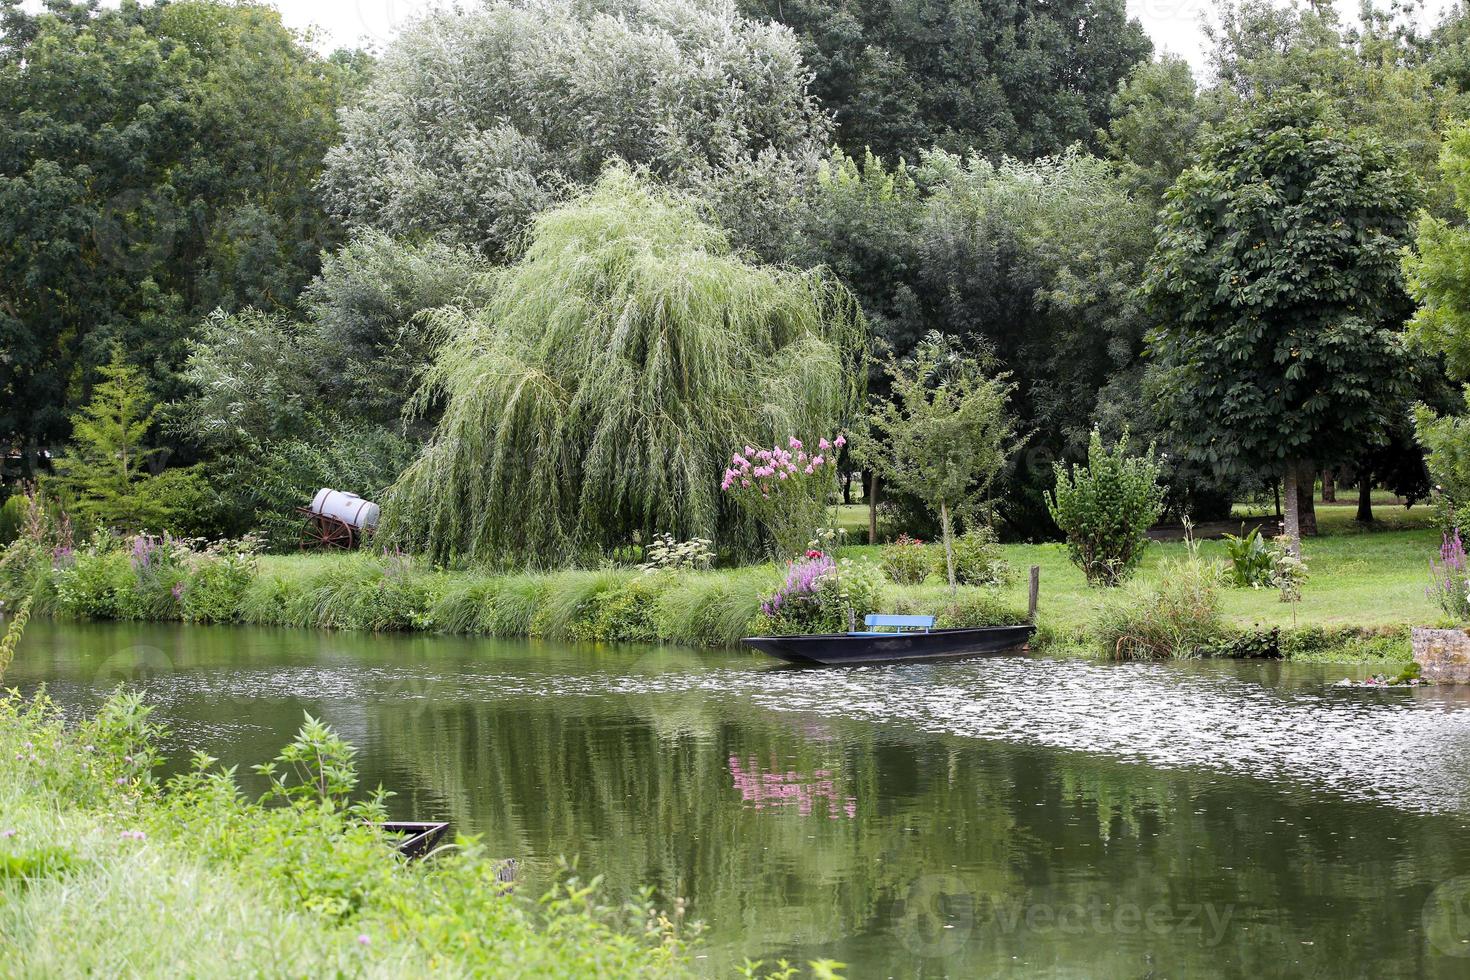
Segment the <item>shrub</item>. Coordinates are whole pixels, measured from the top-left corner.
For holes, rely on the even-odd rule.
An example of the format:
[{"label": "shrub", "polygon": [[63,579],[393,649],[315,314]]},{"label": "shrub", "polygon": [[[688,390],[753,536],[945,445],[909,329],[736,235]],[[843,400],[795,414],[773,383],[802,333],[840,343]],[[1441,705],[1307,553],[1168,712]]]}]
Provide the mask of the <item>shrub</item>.
[{"label": "shrub", "polygon": [[917,539],[901,533],[895,541],[883,547],[881,553],[881,566],[891,581],[903,585],[920,584],[928,575],[934,564],[933,551]]},{"label": "shrub", "polygon": [[9,545],[20,536],[24,527],[30,498],[25,493],[17,493],[8,497],[0,508],[0,546]]},{"label": "shrub", "polygon": [[1224,534],[1225,547],[1230,563],[1230,577],[1233,586],[1245,588],[1261,588],[1271,584],[1272,561],[1272,551],[1262,536],[1258,527],[1243,536]]},{"label": "shrub", "polygon": [[1124,660],[1157,659],[1203,655],[1220,642],[1225,633],[1219,605],[1219,593],[1223,578],[1221,567],[1213,562],[1204,562],[1193,556],[1187,559],[1165,563],[1157,587],[1123,594],[1101,605],[1092,631],[1095,639],[1107,655]]},{"label": "shrub", "polygon": [[1432,583],[1426,592],[1448,615],[1458,621],[1470,621],[1470,571],[1459,532],[1457,528],[1443,534],[1438,564],[1432,558],[1429,563]]},{"label": "shrub", "polygon": [[1052,517],[1066,535],[1070,557],[1081,569],[1091,585],[1116,586],[1128,578],[1137,566],[1147,545],[1147,530],[1162,515],[1164,491],[1159,482],[1160,468],[1151,447],[1144,457],[1128,456],[1128,437],[1126,431],[1111,450],[1105,449],[1099,432],[1094,430],[1090,439],[1087,465],[1071,467],[1070,474],[1061,462],[1054,465],[1056,487],[1046,501]]},{"label": "shrub", "polygon": [[[955,578],[958,584],[977,586],[1002,586],[1011,579],[1011,568],[1003,557],[994,529],[987,525],[981,524],[971,527],[954,539]],[[937,569],[941,575],[945,574],[942,555]]]},{"label": "shrub", "polygon": [[994,591],[986,589],[968,589],[958,592],[955,597],[934,611],[937,628],[979,627],[1019,625],[1026,623],[1025,613],[1006,604]]},{"label": "shrub", "polygon": [[128,588],[119,592],[116,614],[118,618],[142,620],[166,620],[178,618],[180,598],[188,580],[190,552],[188,543],[166,536],[158,538],[140,534],[132,537],[127,552],[133,575]]},{"label": "shrub", "polygon": [[584,609],[584,614],[568,632],[568,638],[580,641],[607,642],[655,642],[660,639],[655,618],[658,598],[669,578],[665,576],[643,576],[620,581],[593,594]]},{"label": "shrub", "polygon": [[1281,603],[1298,603],[1302,600],[1303,587],[1309,576],[1307,561],[1299,554],[1292,550],[1290,536],[1282,535],[1275,538],[1271,552],[1271,583],[1279,590]]},{"label": "shrub", "polygon": [[104,538],[84,552],[76,554],[70,563],[57,569],[53,576],[56,593],[56,608],[61,614],[80,618],[109,619],[120,618],[128,613],[135,579],[129,553],[113,549],[113,539]]},{"label": "shrub", "polygon": [[672,534],[662,533],[655,535],[647,550],[645,562],[637,567],[646,573],[668,570],[689,570],[709,568],[713,562],[712,541],[705,538],[695,538],[678,543]]},{"label": "shrub", "polygon": [[258,538],[248,537],[238,540],[225,540],[212,544],[201,553],[193,556],[191,577],[181,591],[181,616],[190,622],[219,623],[239,621],[242,617],[243,600],[258,572],[257,552],[259,547]]}]

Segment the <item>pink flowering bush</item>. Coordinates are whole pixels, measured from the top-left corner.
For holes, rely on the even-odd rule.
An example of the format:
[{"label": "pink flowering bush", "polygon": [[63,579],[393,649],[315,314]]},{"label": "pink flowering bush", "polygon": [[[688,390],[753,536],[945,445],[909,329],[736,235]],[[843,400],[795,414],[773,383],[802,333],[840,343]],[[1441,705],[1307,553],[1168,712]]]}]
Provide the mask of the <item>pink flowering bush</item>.
[{"label": "pink flowering bush", "polygon": [[864,617],[877,609],[882,589],[882,574],[868,561],[836,560],[821,551],[810,551],[805,558],[790,563],[785,581],[762,602],[755,631],[767,635],[782,635],[812,633],[837,633],[861,626]]},{"label": "pink flowering bush", "polygon": [[822,522],[828,495],[835,485],[836,454],[847,441],[840,434],[833,442],[821,437],[812,453],[795,435],[789,438],[785,447],[778,444],[769,449],[744,446],[743,451],[734,453],[720,486],[765,528],[773,540],[777,557],[788,558],[801,554]]}]

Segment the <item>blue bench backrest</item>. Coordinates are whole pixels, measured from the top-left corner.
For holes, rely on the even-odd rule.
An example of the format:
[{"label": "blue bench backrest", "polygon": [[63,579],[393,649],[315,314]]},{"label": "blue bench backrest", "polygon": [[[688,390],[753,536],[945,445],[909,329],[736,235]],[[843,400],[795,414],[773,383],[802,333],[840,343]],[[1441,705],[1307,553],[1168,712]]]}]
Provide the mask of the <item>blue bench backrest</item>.
[{"label": "blue bench backrest", "polygon": [[927,630],[933,627],[935,622],[935,617],[931,616],[901,615],[887,615],[874,614],[865,616],[865,623],[869,628],[880,627],[921,628]]}]

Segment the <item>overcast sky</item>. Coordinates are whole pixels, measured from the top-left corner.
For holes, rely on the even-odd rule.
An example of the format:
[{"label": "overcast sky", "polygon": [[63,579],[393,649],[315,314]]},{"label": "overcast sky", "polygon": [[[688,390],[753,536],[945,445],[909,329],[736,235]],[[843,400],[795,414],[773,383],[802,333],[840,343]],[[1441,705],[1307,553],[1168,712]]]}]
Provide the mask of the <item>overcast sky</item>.
[{"label": "overcast sky", "polygon": [[[391,39],[404,22],[433,7],[446,5],[446,0],[274,0],[287,24],[298,29],[318,28],[318,47],[326,51],[337,47],[368,46],[380,48]],[[1201,15],[1215,10],[1215,0],[1127,0],[1128,12],[1141,21],[1158,49],[1181,55],[1199,70],[1204,63]],[[1425,18],[1431,25],[1454,0],[1425,0]],[[1355,17],[1361,0],[1334,0],[1345,19]],[[25,7],[39,8],[41,0],[25,0]]]},{"label": "overcast sky", "polygon": [[[381,47],[405,21],[436,5],[443,5],[442,0],[276,0],[287,24],[302,29],[315,25],[324,35],[318,44],[325,49],[368,43]],[[1129,12],[1140,20],[1159,49],[1182,55],[1199,69],[1203,64],[1203,36],[1200,26],[1201,14],[1214,10],[1215,0],[1127,0]],[[1427,0],[1425,16],[1433,22],[1453,0]],[[1344,17],[1355,17],[1360,0],[1335,0]]]}]

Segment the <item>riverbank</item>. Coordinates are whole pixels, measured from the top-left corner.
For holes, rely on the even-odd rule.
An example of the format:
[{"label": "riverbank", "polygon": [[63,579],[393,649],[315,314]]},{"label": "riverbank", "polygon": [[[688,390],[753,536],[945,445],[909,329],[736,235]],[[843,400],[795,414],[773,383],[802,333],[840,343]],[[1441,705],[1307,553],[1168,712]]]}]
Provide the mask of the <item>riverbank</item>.
[{"label": "riverbank", "polygon": [[[429,861],[409,863],[397,856],[381,833],[365,824],[376,812],[371,803],[348,804],[355,780],[350,749],[327,730],[309,725],[277,764],[284,781],[275,806],[243,800],[230,774],[204,764],[160,787],[152,775],[158,731],[146,706],[133,697],[115,694],[95,716],[73,728],[45,700],[0,699],[0,962],[4,976],[171,975],[415,976],[420,974],[681,977],[690,971],[680,924],[647,908],[602,909],[588,883],[571,879],[540,903],[497,882],[501,866],[468,840]],[[317,776],[328,791],[312,788]]]},{"label": "riverbank", "polygon": [[[74,555],[60,568],[43,561],[33,572],[0,583],[6,599],[34,591],[37,613],[78,618],[196,622],[383,631],[408,630],[506,637],[534,637],[579,642],[672,643],[695,648],[728,647],[757,628],[760,603],[783,578],[776,566],[647,574],[631,568],[508,575],[432,569],[404,555],[332,554],[249,556],[217,552],[178,559],[120,551]],[[1300,604],[1283,605],[1274,589],[1223,589],[1219,595],[1222,630],[1209,652],[1232,656],[1272,656],[1338,662],[1397,662],[1409,660],[1409,627],[1438,622],[1443,615],[1425,594],[1427,556],[1437,554],[1438,538],[1429,528],[1360,533],[1343,526],[1306,543],[1311,576]],[[1041,567],[1037,645],[1056,653],[1098,654],[1091,630],[1102,604],[1118,601],[1118,592],[1090,589],[1060,543],[1001,546],[1013,574],[1000,589],[962,588],[954,598],[936,575],[917,585],[884,584],[878,603],[880,612],[934,614],[944,626],[1000,626],[1025,620],[1028,567]],[[1186,556],[1183,542],[1156,542],[1150,546],[1131,587],[1143,591],[1161,582],[1169,562]],[[845,558],[880,560],[880,547],[860,546],[841,549]],[[1202,542],[1202,559],[1225,561],[1222,542]]]}]

